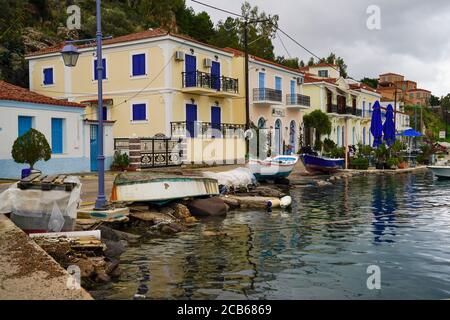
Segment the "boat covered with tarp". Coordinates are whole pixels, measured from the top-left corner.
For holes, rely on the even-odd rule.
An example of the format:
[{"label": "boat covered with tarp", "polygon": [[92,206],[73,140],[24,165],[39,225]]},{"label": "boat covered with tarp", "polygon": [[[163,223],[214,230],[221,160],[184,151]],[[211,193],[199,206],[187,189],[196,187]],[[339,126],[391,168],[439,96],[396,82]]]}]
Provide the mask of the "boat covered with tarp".
[{"label": "boat covered with tarp", "polygon": [[185,198],[218,195],[219,191],[218,180],[201,176],[189,175],[182,175],[152,172],[132,172],[130,173],[122,173],[117,176],[114,181],[111,197],[111,202],[167,202],[173,200]]}]

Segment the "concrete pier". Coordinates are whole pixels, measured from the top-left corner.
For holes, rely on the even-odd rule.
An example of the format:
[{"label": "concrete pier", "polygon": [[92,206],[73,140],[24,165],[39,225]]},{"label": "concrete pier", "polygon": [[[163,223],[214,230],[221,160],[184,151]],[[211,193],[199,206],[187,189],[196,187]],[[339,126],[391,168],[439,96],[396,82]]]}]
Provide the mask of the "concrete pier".
[{"label": "concrete pier", "polygon": [[64,269],[10,220],[2,214],[0,214],[0,300],[92,300],[92,296],[83,289],[70,289],[67,284],[69,277],[68,272]]}]

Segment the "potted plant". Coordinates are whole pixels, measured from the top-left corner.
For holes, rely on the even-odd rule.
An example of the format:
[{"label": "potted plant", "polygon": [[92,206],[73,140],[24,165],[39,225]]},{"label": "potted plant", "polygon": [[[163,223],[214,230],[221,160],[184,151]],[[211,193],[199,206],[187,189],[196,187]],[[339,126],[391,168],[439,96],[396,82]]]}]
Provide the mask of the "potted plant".
[{"label": "potted plant", "polygon": [[395,170],[400,162],[399,163],[399,159],[395,157],[390,157],[392,158],[387,159],[385,169],[391,169]]},{"label": "potted plant", "polygon": [[366,158],[362,157],[358,157],[356,158],[351,160],[351,166],[353,169],[362,170],[367,170],[369,166],[369,160]]},{"label": "potted plant", "polygon": [[387,162],[386,164],[388,154],[388,150],[385,144],[383,143],[376,149],[375,150],[375,154],[377,162],[376,163],[376,168],[379,169],[385,169],[387,166]]},{"label": "potted plant", "polygon": [[13,145],[11,153],[13,158],[15,162],[20,163],[26,163],[30,165],[29,169],[22,169],[22,178],[26,177],[33,171],[35,163],[41,160],[48,161],[51,157],[51,149],[48,142],[45,137],[42,133],[34,129],[30,129],[30,130],[21,136],[16,139]]},{"label": "potted plant", "polygon": [[129,156],[125,153],[122,154],[120,151],[117,151],[114,156],[113,162],[111,166],[112,171],[113,170],[122,171],[127,170],[130,164]]}]

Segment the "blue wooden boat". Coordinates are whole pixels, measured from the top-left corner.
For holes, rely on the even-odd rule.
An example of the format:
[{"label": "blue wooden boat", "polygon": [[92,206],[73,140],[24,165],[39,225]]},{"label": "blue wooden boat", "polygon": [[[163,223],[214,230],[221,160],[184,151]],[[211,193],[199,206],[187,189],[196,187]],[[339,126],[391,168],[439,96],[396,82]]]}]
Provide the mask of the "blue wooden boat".
[{"label": "blue wooden boat", "polygon": [[340,158],[336,159],[318,156],[311,155],[307,154],[301,154],[301,158],[305,166],[309,170],[314,171],[318,171],[327,173],[334,172],[338,170],[343,168],[345,164],[345,159]]}]

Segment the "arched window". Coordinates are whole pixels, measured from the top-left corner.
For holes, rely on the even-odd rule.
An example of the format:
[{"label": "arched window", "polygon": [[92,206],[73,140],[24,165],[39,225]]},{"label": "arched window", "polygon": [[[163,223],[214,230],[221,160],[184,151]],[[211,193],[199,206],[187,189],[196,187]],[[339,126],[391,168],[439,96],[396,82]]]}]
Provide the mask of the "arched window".
[{"label": "arched window", "polygon": [[366,129],[364,126],[362,133],[363,139],[362,138],[363,142],[362,140],[363,145],[366,145]]},{"label": "arched window", "polygon": [[259,129],[263,129],[266,128],[266,121],[262,116],[260,119],[259,117],[258,123],[258,127]]},{"label": "arched window", "polygon": [[342,146],[345,146],[346,143],[345,138],[345,128],[346,127],[342,126],[342,141],[341,139],[342,143]]},{"label": "arched window", "polygon": [[340,126],[338,126],[337,129],[337,141],[336,139],[337,146],[341,146],[340,138],[341,136],[340,130]]},{"label": "arched window", "polygon": [[352,132],[352,145],[355,145],[355,141],[356,129],[357,128],[353,127]]}]

